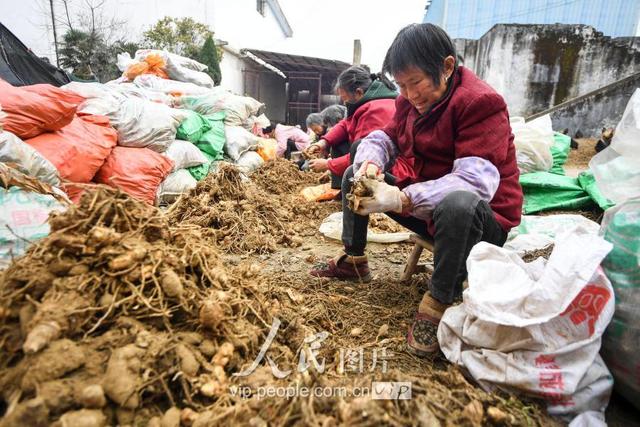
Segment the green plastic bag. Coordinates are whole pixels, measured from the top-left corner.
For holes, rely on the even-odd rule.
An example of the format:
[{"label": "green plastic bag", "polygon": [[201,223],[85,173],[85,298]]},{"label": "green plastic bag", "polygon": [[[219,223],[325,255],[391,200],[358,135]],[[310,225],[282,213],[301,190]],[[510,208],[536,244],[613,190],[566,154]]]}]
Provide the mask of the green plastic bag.
[{"label": "green plastic bag", "polygon": [[566,175],[563,167],[567,160],[570,151],[571,139],[568,135],[565,135],[554,131],[554,143],[551,148],[551,152],[553,159],[553,165],[549,172],[561,175]]},{"label": "green plastic bag", "polygon": [[196,142],[196,146],[202,151],[214,157],[215,160],[220,160],[223,156],[224,147],[226,142],[224,124],[225,112],[220,112],[209,116],[204,116],[209,123],[210,129],[202,135],[200,139]]},{"label": "green plastic bag", "polygon": [[208,174],[210,170],[211,164],[216,160],[214,156],[212,156],[206,152],[201,150],[205,156],[208,160],[208,162],[198,166],[187,168],[188,172],[190,173],[192,177],[198,181],[203,180]]},{"label": "green plastic bag", "polygon": [[203,116],[195,112],[186,110],[189,116],[180,125],[177,130],[176,137],[178,139],[188,141],[195,143],[201,140],[204,134],[212,128],[210,121]]},{"label": "green plastic bag", "polygon": [[602,262],[602,266],[614,289],[616,309],[612,320],[603,336],[602,345],[602,356],[609,367],[615,379],[615,389],[622,395],[640,409],[640,381],[637,376],[629,374],[636,372],[640,363],[640,354],[637,349],[640,338],[640,198],[632,198],[606,212],[601,227],[602,237],[613,244],[613,248]]},{"label": "green plastic bag", "polygon": [[528,214],[548,210],[560,209],[565,210],[577,210],[592,205],[593,201],[589,195],[579,184],[578,179],[547,172],[537,172],[520,175],[520,181],[524,194],[524,199],[523,213]]},{"label": "green plastic bag", "polygon": [[595,178],[591,170],[588,170],[581,173],[578,177],[578,181],[580,185],[597,205],[602,209],[605,210],[615,205],[615,203],[605,197],[600,191],[595,182]]}]

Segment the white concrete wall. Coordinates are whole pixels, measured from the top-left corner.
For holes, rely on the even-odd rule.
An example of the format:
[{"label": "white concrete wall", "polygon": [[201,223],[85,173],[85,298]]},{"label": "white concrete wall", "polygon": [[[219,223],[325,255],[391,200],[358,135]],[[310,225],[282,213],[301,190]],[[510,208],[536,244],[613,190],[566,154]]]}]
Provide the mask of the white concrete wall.
[{"label": "white concrete wall", "polygon": [[242,59],[238,57],[235,53],[225,49],[223,55],[221,63],[220,61],[220,66],[222,77],[221,85],[222,87],[240,95],[244,95],[245,90],[244,87],[244,79],[242,71],[244,67],[244,63]]}]

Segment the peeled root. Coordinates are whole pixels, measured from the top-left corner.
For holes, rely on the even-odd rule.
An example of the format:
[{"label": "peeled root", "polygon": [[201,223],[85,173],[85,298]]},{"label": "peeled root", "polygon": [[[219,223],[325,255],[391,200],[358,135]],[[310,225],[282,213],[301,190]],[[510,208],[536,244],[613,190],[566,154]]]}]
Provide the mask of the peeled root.
[{"label": "peeled root", "polygon": [[51,342],[59,337],[61,333],[61,327],[57,321],[45,321],[35,326],[29,333],[23,345],[23,351],[27,354],[37,353]]}]

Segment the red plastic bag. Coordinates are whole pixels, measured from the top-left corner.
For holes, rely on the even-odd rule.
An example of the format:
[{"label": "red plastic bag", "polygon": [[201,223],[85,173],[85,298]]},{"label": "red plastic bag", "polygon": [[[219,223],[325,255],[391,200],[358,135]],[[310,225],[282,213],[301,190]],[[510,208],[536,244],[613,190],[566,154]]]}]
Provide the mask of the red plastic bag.
[{"label": "red plastic bag", "polygon": [[155,204],[157,190],[160,184],[173,169],[173,163],[169,158],[150,149],[116,146],[96,175],[93,181],[115,187],[127,193],[133,197],[151,204]]},{"label": "red plastic bag", "polygon": [[0,78],[0,104],[7,115],[3,122],[4,129],[11,132],[23,139],[32,138],[46,131],[56,131],[67,125],[74,119],[78,105],[85,100],[78,95],[48,84],[42,84],[20,87],[15,87]]},{"label": "red plastic bag", "polygon": [[103,164],[117,143],[117,132],[110,126],[109,119],[103,116],[84,115],[76,117],[70,124],[57,131],[45,133],[25,141],[39,152],[52,163],[58,170],[62,179],[73,182],[84,183],[90,182]]}]

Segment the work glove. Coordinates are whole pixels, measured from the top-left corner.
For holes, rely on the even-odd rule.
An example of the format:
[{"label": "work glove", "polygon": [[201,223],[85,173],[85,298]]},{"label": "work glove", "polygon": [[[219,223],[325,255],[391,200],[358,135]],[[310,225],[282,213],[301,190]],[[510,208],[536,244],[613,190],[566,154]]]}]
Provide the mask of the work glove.
[{"label": "work glove", "polygon": [[393,212],[402,213],[402,206],[401,191],[398,187],[389,185],[386,182],[373,179],[366,179],[361,182],[373,196],[359,198],[358,207],[353,211],[359,215],[368,215],[372,213]]},{"label": "work glove", "polygon": [[359,180],[363,178],[367,178],[376,180],[381,181],[384,179],[384,175],[380,167],[374,163],[369,161],[364,161],[358,169],[354,174],[354,180]]}]

